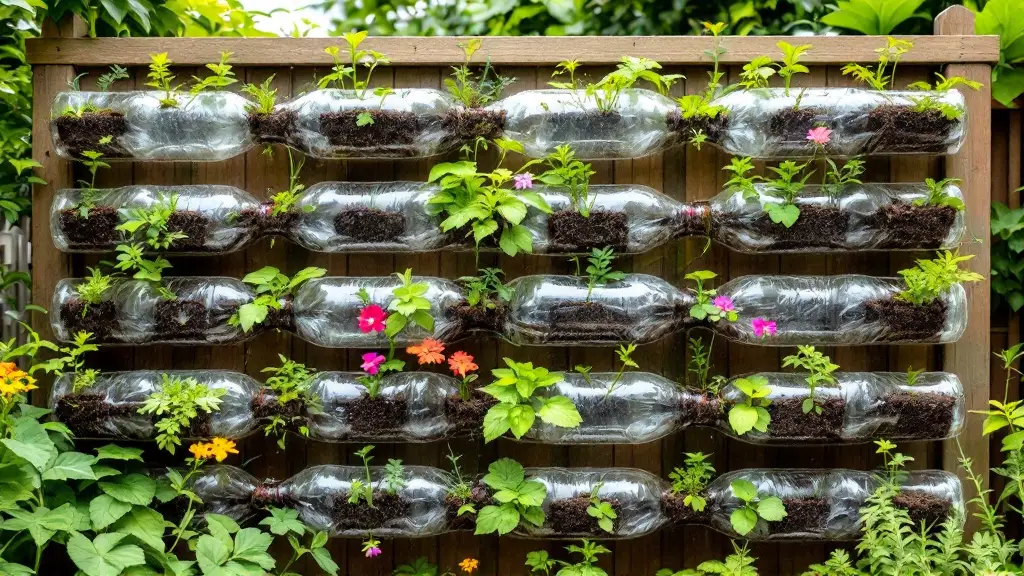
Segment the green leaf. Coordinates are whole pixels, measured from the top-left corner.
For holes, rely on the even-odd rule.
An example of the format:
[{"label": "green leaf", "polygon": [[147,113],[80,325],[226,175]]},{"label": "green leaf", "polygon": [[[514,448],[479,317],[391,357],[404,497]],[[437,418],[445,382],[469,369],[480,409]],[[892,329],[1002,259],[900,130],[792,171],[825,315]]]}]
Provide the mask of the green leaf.
[{"label": "green leaf", "polygon": [[145,555],[140,547],[133,545],[117,545],[127,535],[119,533],[99,534],[93,541],[89,541],[85,536],[77,532],[73,532],[68,541],[67,547],[68,553],[78,568],[88,576],[119,576],[125,568],[145,564]]},{"label": "green leaf", "polygon": [[505,488],[513,490],[517,490],[524,481],[525,477],[525,472],[523,466],[511,458],[502,458],[488,465],[488,473],[483,477],[482,481],[488,486],[494,489],[500,489]]},{"label": "green leaf", "polygon": [[757,505],[757,514],[762,518],[768,521],[776,522],[782,520],[787,514],[785,507],[781,499],[773,496],[765,498],[759,501]]},{"label": "green leaf", "polygon": [[541,406],[537,414],[544,422],[557,426],[565,428],[574,428],[579,426],[582,422],[582,418],[573,402],[568,398],[564,396],[555,396],[541,400]]},{"label": "green leaf", "polygon": [[513,225],[518,224],[526,217],[527,211],[525,204],[516,199],[513,199],[504,201],[496,207],[497,212],[509,223]]},{"label": "green leaf", "polygon": [[218,568],[225,563],[230,556],[230,549],[220,540],[212,536],[203,534],[199,537],[197,542],[195,551],[197,563],[204,574],[223,574]]},{"label": "green leaf", "polygon": [[546,496],[546,489],[545,485],[537,481],[528,481],[521,484],[519,491],[518,500],[522,505],[529,506],[541,506]]},{"label": "green leaf", "polygon": [[911,17],[925,0],[840,0],[833,11],[821,17],[820,21],[829,26],[852,29],[866,35],[877,36],[887,36],[900,24]]},{"label": "green leaf", "polygon": [[797,220],[800,214],[800,208],[793,204],[768,204],[765,209],[771,220],[776,223],[784,225],[786,228],[790,228]]},{"label": "green leaf", "polygon": [[263,532],[257,528],[244,528],[236,532],[232,556],[235,560],[251,562],[267,570],[275,567],[275,560],[267,552],[274,538],[269,534]]},{"label": "green leaf", "polygon": [[298,518],[298,511],[290,508],[270,508],[271,516],[267,517],[260,521],[259,525],[268,527],[271,533],[278,536],[282,536],[291,532],[300,535],[305,534],[305,525]]},{"label": "green leaf", "polygon": [[514,405],[506,404],[497,404],[489,409],[484,418],[483,426],[485,442],[491,442],[506,433],[510,428],[509,414]]},{"label": "green leaf", "polygon": [[522,437],[532,426],[535,420],[536,415],[532,406],[524,405],[516,405],[511,407],[508,414],[508,420],[512,434],[518,439]]},{"label": "green leaf", "polygon": [[97,449],[97,460],[111,460],[134,461],[143,462],[142,458],[143,450],[138,448],[128,448],[112,444],[108,444]]},{"label": "green leaf", "polygon": [[311,556],[320,568],[332,576],[336,576],[340,568],[333,560],[328,549],[320,547],[322,548],[316,548],[311,551]]},{"label": "green leaf", "polygon": [[757,514],[748,508],[745,507],[734,510],[730,516],[730,522],[737,533],[741,536],[745,536],[756,526],[757,520]]},{"label": "green leaf", "polygon": [[6,438],[0,441],[5,446],[16,455],[32,464],[38,471],[43,472],[46,468],[49,462],[57,456],[57,448],[50,439],[44,427],[37,420],[22,417],[17,420],[12,431],[13,438]]},{"label": "green leaf", "polygon": [[135,506],[114,524],[114,530],[134,537],[148,547],[158,552],[164,552],[165,544],[163,539],[165,526],[163,516],[154,509],[143,506]]},{"label": "green leaf", "polygon": [[90,518],[94,530],[101,530],[115,522],[131,510],[132,506],[131,504],[119,501],[106,494],[102,494],[90,500],[89,509]]},{"label": "green leaf", "polygon": [[122,502],[143,506],[148,506],[153,501],[156,489],[156,482],[147,476],[135,473],[119,477],[112,481],[99,481],[99,487],[108,495]]},{"label": "green leaf", "polygon": [[736,434],[741,435],[745,434],[755,427],[758,421],[758,413],[754,407],[743,404],[736,404],[730,409],[728,417],[730,425]]},{"label": "green leaf", "polygon": [[510,532],[519,524],[520,516],[519,512],[511,505],[506,505],[498,506],[488,505],[481,509],[477,516],[475,534],[479,535],[484,534],[488,534],[497,532],[500,535],[504,535]]},{"label": "green leaf", "polygon": [[269,310],[269,306],[252,303],[247,303],[239,307],[238,312],[238,316],[239,322],[244,332],[248,333],[254,325],[261,324],[267,317]]},{"label": "green leaf", "polygon": [[730,487],[734,495],[745,502],[752,502],[757,496],[757,490],[754,484],[747,480],[738,479],[731,482]]},{"label": "green leaf", "polygon": [[71,479],[84,480],[94,480],[95,476],[91,466],[97,461],[94,457],[84,454],[76,452],[65,452],[58,455],[53,463],[42,475],[43,480],[67,480]]}]

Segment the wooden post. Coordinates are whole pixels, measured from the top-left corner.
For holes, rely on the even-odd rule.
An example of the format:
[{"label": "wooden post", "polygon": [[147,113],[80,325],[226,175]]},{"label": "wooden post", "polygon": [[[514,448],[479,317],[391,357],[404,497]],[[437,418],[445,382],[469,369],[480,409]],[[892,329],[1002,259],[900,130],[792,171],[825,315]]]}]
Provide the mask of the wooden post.
[{"label": "wooden post", "polygon": [[[985,277],[985,281],[966,285],[968,308],[968,327],[960,341],[944,347],[943,370],[957,374],[964,385],[968,410],[984,410],[989,400],[990,337],[988,322],[990,311],[990,243],[991,165],[991,67],[987,64],[948,64],[943,71],[946,76],[960,76],[983,84],[983,88],[976,91],[963,89],[969,113],[967,139],[960,153],[946,158],[945,171],[947,177],[960,179],[965,198],[968,233],[984,240],[967,244],[963,252],[973,254],[974,258],[968,262],[969,268]],[[958,440],[945,441],[943,449],[943,466],[946,470],[957,471],[966,480],[958,465],[960,449],[973,460],[973,469],[987,479],[989,467],[989,444],[982,434],[982,416],[970,414],[964,431]],[[939,35],[974,34],[974,13],[962,6],[953,6],[942,12],[935,20],[935,33]],[[968,515],[968,538],[978,526],[976,519]],[[964,481],[965,499],[973,498],[976,494]]]}]

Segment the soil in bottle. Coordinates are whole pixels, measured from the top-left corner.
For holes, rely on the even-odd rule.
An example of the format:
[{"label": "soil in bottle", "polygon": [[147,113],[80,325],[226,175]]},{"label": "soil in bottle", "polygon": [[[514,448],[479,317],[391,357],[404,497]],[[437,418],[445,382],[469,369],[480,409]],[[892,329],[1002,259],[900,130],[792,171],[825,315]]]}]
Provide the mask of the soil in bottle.
[{"label": "soil in bottle", "polygon": [[938,110],[916,111],[914,107],[888,104],[876,107],[868,113],[865,127],[866,131],[873,134],[873,140],[870,151],[876,153],[944,153],[948,147],[947,138],[958,121],[949,119]]},{"label": "soil in bottle", "polygon": [[119,224],[118,211],[112,206],[96,206],[88,210],[87,216],[83,218],[79,209],[63,209],[59,215],[59,223],[61,230],[67,238],[69,248],[75,250],[110,250],[122,240],[122,233],[115,229]]},{"label": "soil in bottle", "polygon": [[803,398],[783,398],[773,400],[767,409],[771,417],[769,433],[772,438],[835,440],[841,438],[846,402],[841,398],[817,396],[815,400],[817,406],[821,408],[820,415],[813,409],[807,413],[803,413]]},{"label": "soil in bottle", "polygon": [[947,519],[952,507],[950,502],[939,497],[923,491],[913,490],[903,490],[893,500],[894,505],[907,511],[914,525],[915,530],[918,530],[922,522],[927,526],[934,529]]},{"label": "soil in bottle", "polygon": [[382,490],[374,490],[372,495],[373,505],[372,509],[363,499],[356,503],[348,503],[349,493],[345,492],[335,495],[331,513],[335,531],[341,532],[353,530],[358,531],[374,530],[384,527],[387,523],[396,519],[408,516],[412,504],[397,493],[392,493]]},{"label": "soil in bottle", "polygon": [[940,298],[926,304],[919,305],[893,298],[871,300],[866,303],[866,320],[871,323],[880,322],[887,328],[887,332],[880,340],[886,342],[909,341],[933,341],[937,339],[944,328],[947,318],[947,303]]},{"label": "soil in bottle", "polygon": [[103,301],[93,304],[87,304],[84,300],[77,298],[63,303],[59,312],[61,322],[70,335],[74,335],[81,331],[88,332],[93,335],[89,342],[96,343],[104,343],[113,341],[111,335],[120,329],[117,310],[113,301]]},{"label": "soil in bottle", "polygon": [[171,340],[200,341],[205,339],[205,332],[208,327],[208,311],[206,306],[201,302],[193,300],[177,299],[173,300],[160,300],[155,307],[155,332],[161,340]]},{"label": "soil in bottle", "polygon": [[[375,155],[390,157],[414,156],[417,152],[413,147],[417,137],[423,129],[416,114],[411,112],[373,109],[322,113],[320,117],[320,133],[327,137],[330,145],[336,148],[335,153],[344,155],[349,153],[360,156]],[[361,114],[369,114],[372,123],[359,126],[358,119]]]},{"label": "soil in bottle", "polygon": [[786,498],[782,499],[787,515],[779,522],[767,522],[771,534],[786,535],[792,535],[804,533],[823,533],[830,511],[830,505],[826,499],[815,497],[806,498]]},{"label": "soil in bottle", "polygon": [[296,111],[289,109],[279,109],[269,114],[250,112],[247,118],[251,133],[258,142],[268,144],[284,144],[295,141],[297,115]]},{"label": "soil in bottle", "polygon": [[388,243],[397,242],[406,229],[406,218],[402,213],[386,211],[376,208],[356,207],[342,211],[335,217],[334,222],[335,231],[342,236],[351,238],[360,243]]},{"label": "soil in bottle", "polygon": [[549,337],[551,342],[615,342],[628,340],[630,324],[629,319],[625,312],[596,302],[567,301],[556,304],[551,311],[552,325],[549,330]]},{"label": "soil in bottle", "polygon": [[547,225],[550,244],[549,253],[588,253],[594,248],[612,247],[617,253],[628,252],[628,216],[625,212],[602,211],[592,211],[585,217],[575,210],[560,210],[548,216]]},{"label": "soil in bottle", "polygon": [[[118,143],[118,139],[128,132],[128,125],[125,117],[122,113],[111,110],[105,110],[94,112],[86,112],[80,116],[73,114],[64,114],[54,119],[60,141],[73,158],[84,158],[83,153],[87,151],[100,152],[105,159],[132,157],[130,153]],[[112,137],[109,143],[100,144],[100,140],[107,136]]]},{"label": "soil in bottle", "polygon": [[373,397],[364,393],[358,398],[349,403],[346,407],[349,426],[355,435],[370,437],[386,432],[397,432],[403,428],[408,419],[408,400],[401,396],[384,396],[380,395]]},{"label": "soil in bottle", "polygon": [[[571,498],[551,501],[549,508],[546,522],[554,534],[561,536],[586,535],[598,536],[611,534],[599,527],[597,518],[592,517],[587,511],[591,504],[590,494],[581,494]],[[615,499],[601,500],[610,504],[618,517],[621,512],[621,504]],[[613,531],[618,528],[620,519],[613,519]]]},{"label": "soil in bottle", "polygon": [[878,413],[895,421],[881,428],[877,435],[895,440],[918,439],[940,439],[949,435],[952,424],[956,400],[951,396],[928,392],[900,392],[887,396]]},{"label": "soil in bottle", "polygon": [[472,390],[469,399],[465,400],[458,394],[449,395],[445,400],[444,408],[446,419],[453,427],[451,436],[468,437],[474,437],[482,435],[484,417],[489,409],[497,403],[496,399],[478,390]]},{"label": "soil in bottle", "polygon": [[440,118],[446,141],[451,143],[464,142],[474,142],[478,137],[493,141],[501,136],[505,122],[506,114],[505,110],[489,110],[482,108],[471,108],[467,109],[454,109],[447,112]]},{"label": "soil in bottle", "polygon": [[885,240],[877,246],[881,249],[936,249],[941,247],[955,221],[957,210],[949,206],[917,206],[904,202],[895,202],[883,207],[872,215],[865,224],[884,233]]}]

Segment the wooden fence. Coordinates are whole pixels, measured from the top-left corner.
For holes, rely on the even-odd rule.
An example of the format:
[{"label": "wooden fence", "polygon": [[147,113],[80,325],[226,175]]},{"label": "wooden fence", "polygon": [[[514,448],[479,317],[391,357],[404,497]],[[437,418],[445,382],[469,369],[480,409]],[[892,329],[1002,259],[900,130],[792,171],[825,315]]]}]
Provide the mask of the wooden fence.
[{"label": "wooden fence", "polygon": [[[90,89],[106,64],[131,66],[135,87],[142,88],[150,53],[168,52],[180,77],[188,77],[229,50],[241,81],[260,82],[272,75],[281,95],[300,93],[330,62],[323,49],[338,39],[77,39],[73,22],[29,43],[28,52],[34,67],[34,154],[49,185],[34,190],[33,259],[34,302],[46,307],[58,279],[82,275],[97,258],[61,254],[50,241],[48,210],[55,190],[73,185],[78,171],[55,155],[49,133],[49,104],[70,79],[83,72],[82,89]],[[687,451],[713,452],[718,471],[764,466],[873,468],[877,463],[872,446],[764,448],[733,441],[706,430],[690,430],[647,445],[557,447],[499,442],[452,441],[451,446],[474,473],[499,456],[512,456],[527,466],[638,467],[666,477]],[[685,73],[687,80],[673,87],[676,94],[700,92],[707,79],[709,37],[621,38],[486,38],[479,57],[489,56],[504,74],[517,78],[510,91],[544,87],[559,59],[578,58],[596,75],[626,54],[652,57],[662,62],[666,73]],[[885,277],[909,265],[915,255],[879,253],[840,255],[750,256],[715,246],[702,256],[703,241],[685,240],[620,262],[623,269],[653,274],[679,285],[686,270],[708,268],[727,278],[750,274],[823,274],[858,273]],[[381,276],[410,267],[418,274],[451,278],[476,272],[473,254],[373,255],[332,255],[312,253],[280,240],[271,248],[267,240],[234,255],[173,260],[173,274],[240,276],[263,265],[274,265],[289,273],[307,266],[323,266],[333,275]],[[969,408],[982,408],[988,399],[989,347],[989,288],[987,281],[968,288],[970,323],[960,343],[943,346],[856,347],[825,350],[846,370],[896,371],[926,367],[957,372],[967,391]],[[244,345],[228,347],[157,347],[107,349],[96,356],[101,369],[233,369],[255,376],[281,353],[322,370],[358,369],[358,352],[317,348],[282,332],[264,335]],[[988,87],[968,94],[969,137],[960,154],[946,158],[901,157],[869,159],[866,181],[921,181],[926,177],[962,178],[971,237],[988,238],[990,197],[990,93]],[[356,541],[334,540],[329,547],[348,575],[387,574],[397,564],[425,555],[449,568],[467,556],[481,559],[481,574],[525,574],[525,552],[544,548],[561,555],[560,544],[458,534],[434,538],[387,542],[385,557],[365,559]],[[288,160],[281,149],[271,158],[256,150],[225,162],[188,164],[120,163],[102,173],[97,185],[214,183],[232,185],[256,194],[288,187]],[[709,199],[723,188],[728,155],[705,146],[701,152],[689,146],[644,159],[596,162],[594,182],[647,184],[679,200]],[[987,83],[998,49],[996,38],[973,36],[973,15],[957,6],[936,19],[936,36],[908,38],[916,45],[899,66],[899,84],[928,79],[937,71]],[[661,532],[645,538],[608,544],[614,553],[601,562],[611,575],[651,575],[660,567],[686,568],[731,550],[728,540],[700,527]],[[438,87],[461,55],[454,38],[373,38],[367,44],[391,57],[394,64],[373,74],[377,83],[399,87]],[[242,461],[255,476],[281,479],[314,464],[352,462],[356,446],[319,444],[291,439],[287,453],[262,438],[244,441]],[[806,61],[813,69],[799,80],[805,86],[844,86],[852,83],[839,72],[844,62],[873,62],[885,40],[879,37],[804,38],[812,47]],[[611,349],[517,348],[491,341],[474,341],[466,344],[485,374],[506,356],[564,370],[585,363],[600,371],[614,368]],[[380,181],[426,179],[433,161],[309,161],[301,177],[307,185],[326,180]],[[824,557],[831,544],[755,545],[762,574],[795,574]],[[786,350],[719,343],[714,364],[723,375],[777,369]],[[637,358],[642,368],[678,380],[685,378],[685,340],[679,335],[640,349]],[[570,265],[562,259],[534,256],[505,257],[481,256],[481,266],[501,266],[509,278],[544,272],[570,273]],[[776,39],[727,37],[722,43],[729,79],[735,80],[743,63],[760,54],[777,54]],[[378,458],[402,458],[406,463],[444,466],[445,443],[378,446]],[[905,445],[917,468],[956,469],[956,442]],[[980,435],[980,420],[973,415],[960,441],[980,470],[989,467],[987,444]],[[970,267],[988,277],[988,244],[968,241],[962,252],[977,254]],[[39,333],[50,334],[45,321],[39,320]],[[317,574],[312,564],[302,573]]]}]

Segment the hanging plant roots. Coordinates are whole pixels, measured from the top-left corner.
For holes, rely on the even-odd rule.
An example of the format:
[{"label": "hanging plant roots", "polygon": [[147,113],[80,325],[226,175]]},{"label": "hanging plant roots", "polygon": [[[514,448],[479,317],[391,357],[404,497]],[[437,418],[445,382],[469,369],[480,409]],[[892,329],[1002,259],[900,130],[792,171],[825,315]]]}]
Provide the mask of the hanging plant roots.
[{"label": "hanging plant roots", "polygon": [[[598,536],[609,533],[600,528],[597,518],[592,517],[587,511],[591,504],[590,494],[581,494],[574,497],[550,502],[546,522],[554,534],[566,536],[573,535],[589,535]],[[609,503],[618,516],[621,510],[621,504],[616,500],[601,500]],[[617,528],[620,520],[617,518],[613,520],[613,528]]]},{"label": "hanging plant roots", "polygon": [[120,329],[116,305],[111,301],[103,301],[93,304],[88,304],[80,298],[75,298],[63,303],[60,309],[60,321],[71,335],[84,331],[92,334],[91,342],[96,343],[110,342],[111,334]]},{"label": "hanging plant roots", "polygon": [[279,109],[269,114],[250,112],[247,117],[251,135],[259,142],[267,144],[286,144],[295,140],[296,125],[298,116],[295,110],[287,109]]},{"label": "hanging plant roots", "polygon": [[881,322],[889,329],[882,341],[931,341],[937,339],[944,327],[947,319],[947,304],[941,298],[920,306],[893,298],[872,300],[866,303],[866,321],[871,322]]},{"label": "hanging plant roots", "polygon": [[406,230],[406,218],[402,213],[384,211],[376,208],[358,207],[342,211],[334,219],[335,230],[339,235],[349,237],[364,243],[377,243],[396,242]]},{"label": "hanging plant roots", "polygon": [[625,212],[593,211],[586,218],[574,209],[557,211],[548,217],[547,224],[549,238],[551,245],[550,252],[576,253],[588,253],[594,248],[612,247],[617,253],[628,252],[628,217]]},{"label": "hanging plant roots", "polygon": [[373,437],[383,432],[401,430],[404,426],[408,419],[408,401],[405,397],[382,396],[372,397],[365,393],[345,405],[349,425],[352,431],[368,437]]},{"label": "hanging plant roots", "polygon": [[373,490],[372,497],[373,505],[372,509],[366,502],[361,500],[357,503],[348,503],[349,492],[339,493],[335,495],[331,513],[335,530],[340,531],[357,530],[372,530],[384,527],[390,521],[407,516],[411,508],[411,503],[399,495],[381,490]]},{"label": "hanging plant roots", "polygon": [[97,206],[89,209],[87,217],[83,218],[78,208],[60,210],[59,221],[60,228],[66,237],[70,249],[81,250],[110,250],[122,240],[122,233],[115,229],[119,224],[118,212],[113,206]]},{"label": "hanging plant roots", "polygon": [[958,121],[948,119],[938,110],[916,111],[912,106],[882,105],[870,111],[867,116],[865,131],[874,134],[873,153],[944,153],[948,147],[946,141],[950,132]]},{"label": "hanging plant roots", "polygon": [[846,404],[845,399],[829,397],[823,398],[815,398],[816,405],[822,409],[820,415],[814,410],[804,414],[802,406],[803,398],[784,398],[773,400],[767,409],[771,417],[771,422],[768,431],[772,438],[802,438],[828,440],[840,439],[842,430]]},{"label": "hanging plant roots", "polygon": [[[79,116],[75,114],[63,114],[54,119],[60,141],[72,157],[81,159],[86,157],[82,154],[87,151],[100,152],[105,159],[131,157],[130,153],[118,143],[118,138],[127,133],[128,125],[125,117],[122,113],[108,110],[93,112],[87,112]],[[99,140],[110,135],[111,141],[106,144],[100,144]]]},{"label": "hanging plant roots", "polygon": [[[324,113],[320,115],[320,133],[328,138],[331,145],[340,149],[339,153],[350,151],[361,155],[378,154],[395,157],[413,155],[412,146],[422,129],[415,113],[388,110],[368,109]],[[360,114],[368,114],[373,123],[360,126],[357,122]]]}]

